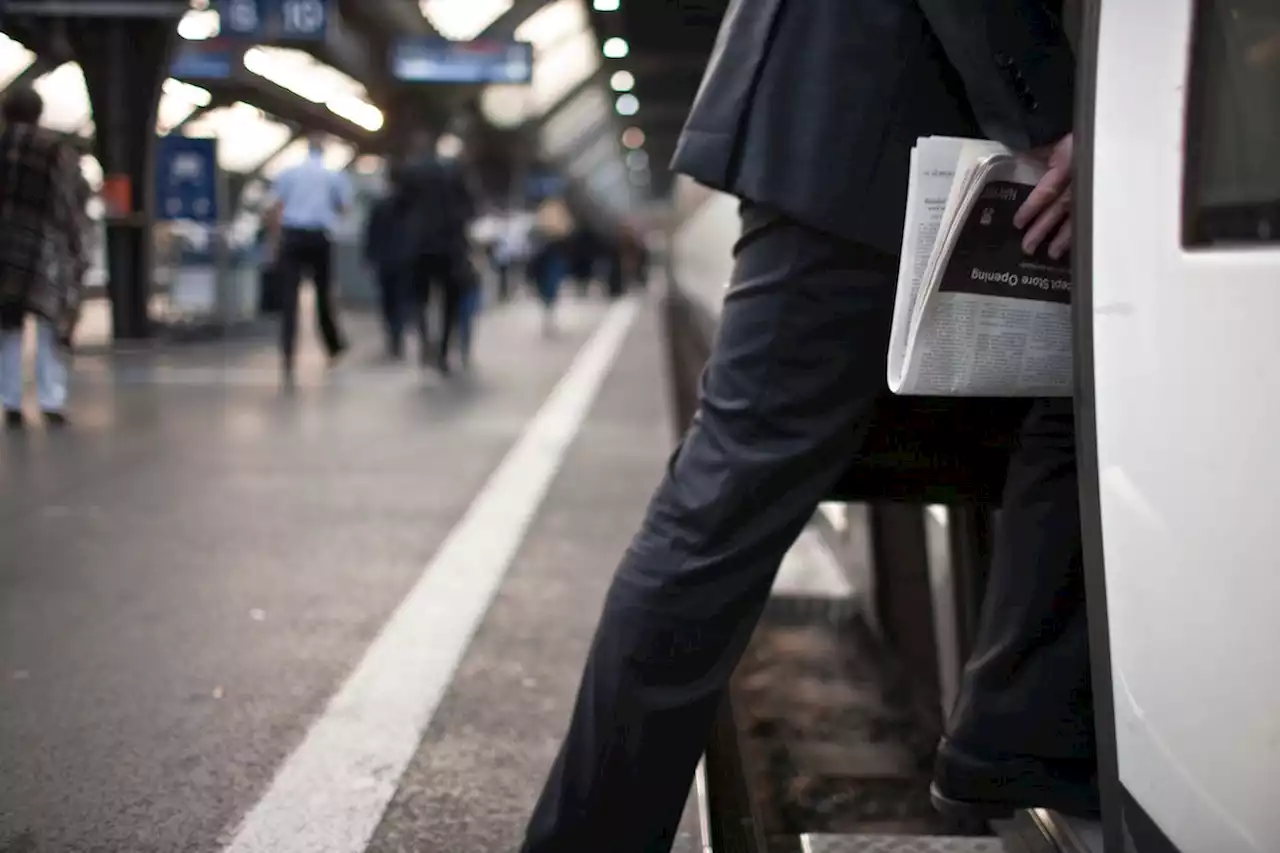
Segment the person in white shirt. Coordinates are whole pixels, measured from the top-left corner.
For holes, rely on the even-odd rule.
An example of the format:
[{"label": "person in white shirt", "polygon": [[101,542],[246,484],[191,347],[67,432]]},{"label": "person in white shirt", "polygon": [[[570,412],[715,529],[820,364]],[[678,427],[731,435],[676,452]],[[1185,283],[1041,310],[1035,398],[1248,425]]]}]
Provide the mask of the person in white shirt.
[{"label": "person in white shirt", "polygon": [[296,341],[299,290],[304,273],[310,273],[315,290],[317,314],[320,332],[331,361],[335,361],[347,348],[333,302],[331,272],[331,232],[352,205],[353,189],[346,175],[328,168],[323,161],[324,141],[321,135],[310,137],[308,156],[305,161],[282,172],[276,180],[272,193],[274,201],[269,212],[269,221],[276,234],[282,321],[281,337],[282,359],[286,382],[292,382]]}]

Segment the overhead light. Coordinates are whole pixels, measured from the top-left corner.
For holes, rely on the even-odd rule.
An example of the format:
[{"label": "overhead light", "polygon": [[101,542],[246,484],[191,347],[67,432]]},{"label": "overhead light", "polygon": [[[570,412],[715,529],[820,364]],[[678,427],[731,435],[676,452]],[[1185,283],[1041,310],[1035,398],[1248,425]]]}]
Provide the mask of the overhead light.
[{"label": "overhead light", "polygon": [[606,58],[613,59],[618,59],[625,58],[629,53],[629,44],[625,39],[618,37],[611,37],[603,43],[603,53]]},{"label": "overhead light", "polygon": [[451,133],[445,133],[438,138],[437,145],[437,154],[442,158],[447,160],[459,157],[463,151],[465,146],[461,138],[455,134]]},{"label": "overhead light", "polygon": [[614,73],[611,78],[611,86],[614,91],[619,92],[629,92],[635,87],[635,79],[633,73],[623,70],[621,70]]},{"label": "overhead light", "polygon": [[629,127],[622,134],[622,142],[625,147],[632,150],[638,149],[644,145],[646,137],[643,131],[637,127]]},{"label": "overhead light", "polygon": [[617,11],[620,7],[620,0],[594,0],[593,7],[596,11],[605,12]]},{"label": "overhead light", "polygon": [[186,40],[203,40],[217,37],[220,33],[220,17],[217,11],[207,10],[207,6],[205,10],[193,9],[187,11],[178,23],[177,32],[180,37]]},{"label": "overhead light", "polygon": [[471,0],[467,3],[456,0],[418,0],[421,13],[443,38],[458,41],[469,41],[480,35],[485,29],[513,6],[513,0]]},{"label": "overhead light", "polygon": [[496,127],[506,129],[514,128],[522,124],[529,116],[531,104],[529,87],[517,85],[489,85],[483,90],[480,100],[480,109],[485,118]]},{"label": "overhead light", "polygon": [[615,107],[618,114],[624,116],[633,116],[638,112],[639,106],[639,101],[633,94],[623,94],[616,101]]}]

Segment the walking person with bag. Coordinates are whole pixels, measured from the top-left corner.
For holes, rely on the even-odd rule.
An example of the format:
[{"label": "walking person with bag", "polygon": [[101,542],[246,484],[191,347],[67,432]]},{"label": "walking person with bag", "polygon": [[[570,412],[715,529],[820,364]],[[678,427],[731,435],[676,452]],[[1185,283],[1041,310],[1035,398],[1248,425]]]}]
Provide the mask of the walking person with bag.
[{"label": "walking person with bag", "polygon": [[[393,362],[403,360],[404,330],[414,301],[408,291],[410,282],[398,259],[402,237],[399,230],[403,217],[405,203],[400,190],[400,166],[395,164],[388,168],[386,191],[374,204],[369,212],[362,243],[364,259],[373,271],[379,295],[380,310],[386,338],[386,357]],[[423,347],[427,343],[423,332]]]},{"label": "walking person with bag", "polygon": [[8,93],[0,110],[4,125],[0,130],[0,401],[8,428],[23,428],[23,332],[28,317],[34,317],[36,337],[35,368],[37,400],[46,422],[54,426],[65,425],[68,390],[67,358],[83,297],[83,285],[88,266],[85,205],[88,195],[76,152],[55,134],[37,126],[43,111],[43,100],[33,88],[18,85]]},{"label": "walking person with bag", "polygon": [[457,332],[470,259],[468,227],[475,216],[476,202],[461,164],[456,160],[443,158],[438,154],[436,135],[422,127],[412,135],[408,153],[401,172],[400,188],[403,199],[400,263],[406,274],[410,291],[417,301],[413,309],[415,319],[422,330],[423,342],[422,365],[430,365],[432,360],[426,348],[426,305],[432,291],[438,290],[440,298],[440,335],[434,366],[443,375],[449,375],[451,345]]}]

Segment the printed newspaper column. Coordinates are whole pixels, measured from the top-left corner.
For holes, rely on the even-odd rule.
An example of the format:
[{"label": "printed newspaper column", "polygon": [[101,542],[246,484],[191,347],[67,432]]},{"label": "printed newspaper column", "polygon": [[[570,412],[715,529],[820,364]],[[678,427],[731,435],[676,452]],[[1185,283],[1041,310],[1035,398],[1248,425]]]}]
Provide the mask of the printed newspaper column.
[{"label": "printed newspaper column", "polygon": [[946,305],[934,318],[934,337],[965,363],[962,370],[969,393],[1001,395],[1010,393],[1051,395],[1070,393],[1072,376],[1071,273],[1069,259],[1054,260],[1047,255],[1047,243],[1028,257],[1020,246],[1022,234],[1013,225],[1014,215],[1034,187],[1014,180],[995,179],[986,184],[957,239],[938,286],[939,306]]},{"label": "printed newspaper column", "polygon": [[1072,382],[1069,260],[1049,258],[1045,247],[1029,257],[1021,249],[1021,236],[1012,219],[1044,172],[1044,166],[991,141],[930,137],[920,139],[913,153],[906,224],[888,361],[888,385],[895,394],[950,396],[1069,396]]}]

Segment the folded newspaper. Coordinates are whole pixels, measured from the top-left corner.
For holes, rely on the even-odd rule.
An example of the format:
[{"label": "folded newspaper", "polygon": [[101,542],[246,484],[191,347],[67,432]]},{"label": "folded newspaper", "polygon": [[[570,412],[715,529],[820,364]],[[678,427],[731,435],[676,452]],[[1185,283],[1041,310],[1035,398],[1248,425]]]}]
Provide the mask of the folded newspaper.
[{"label": "folded newspaper", "polygon": [[899,395],[974,396],[1064,396],[1072,394],[1071,271],[1069,259],[1052,260],[1044,246],[1027,256],[1021,248],[1022,233],[1013,226],[1014,215],[1046,168],[992,141],[925,136],[913,148],[903,244],[888,357],[889,389]]}]

